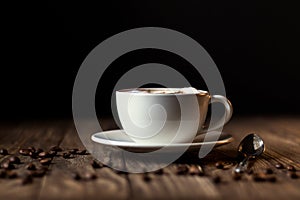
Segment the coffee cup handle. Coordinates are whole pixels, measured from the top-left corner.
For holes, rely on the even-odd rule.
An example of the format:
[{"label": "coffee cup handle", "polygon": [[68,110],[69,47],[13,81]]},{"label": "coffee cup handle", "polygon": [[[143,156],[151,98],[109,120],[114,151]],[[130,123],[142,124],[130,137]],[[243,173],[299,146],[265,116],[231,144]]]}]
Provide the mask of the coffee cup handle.
[{"label": "coffee cup handle", "polygon": [[221,103],[223,104],[225,108],[225,112],[221,119],[217,122],[211,126],[210,127],[206,127],[202,129],[201,133],[218,129],[222,127],[230,120],[232,116],[233,108],[231,102],[225,97],[221,95],[211,95],[210,98],[210,104],[213,103]]}]

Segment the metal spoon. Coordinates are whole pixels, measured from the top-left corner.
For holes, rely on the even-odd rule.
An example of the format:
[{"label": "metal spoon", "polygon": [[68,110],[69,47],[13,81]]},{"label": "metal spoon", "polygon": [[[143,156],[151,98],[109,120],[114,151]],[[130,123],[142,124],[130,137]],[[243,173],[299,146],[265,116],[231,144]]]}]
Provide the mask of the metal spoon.
[{"label": "metal spoon", "polygon": [[242,154],[244,157],[244,159],[238,164],[234,170],[237,173],[241,173],[245,172],[248,168],[248,160],[251,158],[256,157],[260,155],[264,152],[265,148],[262,138],[257,135],[253,133],[248,135],[243,139],[238,147],[238,152]]}]

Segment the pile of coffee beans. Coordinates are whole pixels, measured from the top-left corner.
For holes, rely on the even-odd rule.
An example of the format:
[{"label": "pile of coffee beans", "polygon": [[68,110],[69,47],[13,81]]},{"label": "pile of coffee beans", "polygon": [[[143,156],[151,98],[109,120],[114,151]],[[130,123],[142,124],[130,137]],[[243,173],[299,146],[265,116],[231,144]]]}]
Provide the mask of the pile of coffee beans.
[{"label": "pile of coffee beans", "polygon": [[[248,175],[252,175],[252,180],[256,182],[267,182],[265,181],[272,182],[276,182],[277,180],[276,175],[272,169],[270,168],[266,168],[264,169],[263,169],[258,172],[254,173],[252,169],[249,169],[247,172]],[[294,179],[298,178],[297,171],[294,166],[289,165],[285,167],[284,165],[280,163],[276,163],[274,166],[277,170],[281,170],[287,174],[290,178]],[[219,161],[215,163],[215,167],[218,169],[227,169],[231,168],[228,166],[234,166],[233,163],[231,164],[227,162],[223,162]],[[232,175],[232,179],[237,181],[242,179],[242,177],[243,173],[239,173],[233,172]],[[221,182],[221,179],[217,177],[214,177],[212,178],[213,182],[217,183]]]},{"label": "pile of coffee beans", "polygon": [[[25,185],[33,182],[35,177],[42,177],[47,174],[48,171],[54,157],[60,157],[66,159],[72,159],[79,155],[87,155],[88,153],[85,149],[81,150],[77,148],[69,149],[64,149],[58,146],[53,146],[46,150],[31,146],[26,148],[22,148],[18,150],[18,154],[14,155],[10,155],[7,149],[0,148],[0,154],[3,158],[0,164],[0,178],[14,179],[15,178],[21,178],[21,184]],[[298,178],[297,171],[294,166],[290,165],[285,166],[280,163],[276,163],[272,168],[270,167],[262,169],[258,171],[249,170],[245,173],[255,182],[276,182],[277,179],[275,171],[278,170],[283,172],[292,179]],[[211,175],[205,173],[201,165],[197,164],[175,164],[175,174],[179,176],[210,176],[213,183],[217,184],[222,183],[223,180],[221,174],[215,174]],[[83,180],[85,181],[97,179],[97,175],[92,171],[87,170],[81,173],[77,172],[71,172],[70,175],[74,180],[79,181]],[[236,164],[235,162],[225,161],[217,161],[214,165],[217,170],[225,170],[232,169]],[[155,175],[163,175],[167,174],[164,169],[160,169],[150,173],[144,173],[142,177],[145,182],[150,182]],[[91,160],[89,164],[94,169],[99,169],[106,166],[96,160]],[[238,173],[232,172],[232,179],[236,181],[242,180],[244,173]],[[117,174],[128,174],[125,172],[121,172],[114,170]],[[23,169],[23,173],[17,173],[17,169]],[[28,157],[32,159],[24,159],[24,157]],[[22,163],[22,159],[27,161]]]},{"label": "pile of coffee beans", "polygon": [[0,151],[0,155],[8,155],[8,153],[7,149],[1,148]]},{"label": "pile of coffee beans", "polygon": [[[65,151],[60,147],[55,145],[55,146],[50,147],[48,151],[44,150],[40,148],[36,148],[32,146],[25,148],[18,149],[18,153],[14,155],[10,155],[7,149],[1,148],[0,150],[0,154],[6,157],[1,161],[0,166],[0,178],[9,178],[7,179],[21,178],[21,184],[24,185],[32,183],[35,177],[42,177],[47,174],[48,170],[53,158],[56,156],[60,156],[66,159],[73,158],[77,155],[86,155],[88,154],[86,150],[73,149],[65,150]],[[83,175],[88,179],[95,179],[97,175],[86,173],[88,174]],[[26,159],[19,159],[23,157],[30,157],[30,160]],[[28,160],[22,164],[21,160]],[[75,177],[77,179],[81,179],[79,178]]]}]

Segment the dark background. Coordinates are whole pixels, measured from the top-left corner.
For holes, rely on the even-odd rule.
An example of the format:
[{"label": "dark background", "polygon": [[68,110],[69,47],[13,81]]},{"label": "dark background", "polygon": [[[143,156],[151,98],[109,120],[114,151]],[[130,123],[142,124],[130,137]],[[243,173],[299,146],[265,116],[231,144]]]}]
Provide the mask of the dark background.
[{"label": "dark background", "polygon": [[[185,1],[128,1],[114,1],[93,3],[89,2],[57,1],[15,2],[3,4],[1,8],[1,45],[2,53],[0,88],[1,93],[0,116],[3,120],[9,119],[72,117],[72,90],[75,77],[80,66],[84,59],[92,49],[105,39],[120,32],[133,28],[148,26],[155,26],[173,29],[181,32],[191,37],[200,43],[209,53],[219,68],[225,84],[228,98],[233,102],[235,114],[299,114],[300,110],[299,73],[300,19],[299,6],[294,3],[290,3],[235,1],[201,1],[197,0]],[[170,53],[157,50],[142,50],[126,54],[114,62],[109,68],[100,82],[97,97],[97,107],[98,115],[109,115],[111,90],[118,78],[130,68],[143,63],[152,62],[159,62],[174,67],[188,78],[194,87],[202,87],[201,77],[192,71],[192,67],[184,60]]]}]

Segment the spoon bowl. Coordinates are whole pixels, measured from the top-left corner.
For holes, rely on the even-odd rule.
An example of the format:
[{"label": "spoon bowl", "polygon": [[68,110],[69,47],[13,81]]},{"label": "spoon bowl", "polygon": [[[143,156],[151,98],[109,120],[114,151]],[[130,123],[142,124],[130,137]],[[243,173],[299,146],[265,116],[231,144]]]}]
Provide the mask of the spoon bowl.
[{"label": "spoon bowl", "polygon": [[247,170],[248,166],[248,161],[249,159],[254,157],[254,158],[260,155],[264,152],[265,148],[265,147],[264,143],[261,137],[256,134],[252,133],[243,138],[238,147],[238,152],[243,155],[244,159],[238,164],[234,171],[237,173],[241,173]]},{"label": "spoon bowl", "polygon": [[255,157],[260,155],[264,152],[265,148],[264,142],[263,141],[261,137],[256,134],[252,133],[252,134],[247,135],[241,142],[238,148],[238,152],[244,155],[245,156],[250,156]]}]

